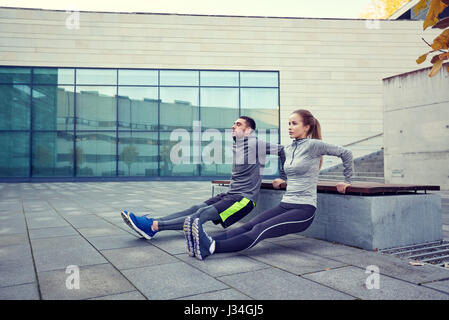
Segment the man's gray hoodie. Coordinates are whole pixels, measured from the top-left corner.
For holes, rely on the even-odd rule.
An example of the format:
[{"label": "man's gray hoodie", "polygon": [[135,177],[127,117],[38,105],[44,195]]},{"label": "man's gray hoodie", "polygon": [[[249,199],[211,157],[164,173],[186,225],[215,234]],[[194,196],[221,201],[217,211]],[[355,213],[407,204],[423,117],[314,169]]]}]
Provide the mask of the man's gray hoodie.
[{"label": "man's gray hoodie", "polygon": [[280,157],[281,168],[280,169],[280,178],[286,180],[286,176],[283,167],[285,160],[285,154],[283,146],[276,144],[271,144],[257,138],[253,130],[251,134],[243,138],[234,138],[233,149],[233,155],[232,174],[228,194],[233,195],[242,195],[252,201],[257,202],[257,198],[259,193],[266,158],[266,154],[277,155]]}]

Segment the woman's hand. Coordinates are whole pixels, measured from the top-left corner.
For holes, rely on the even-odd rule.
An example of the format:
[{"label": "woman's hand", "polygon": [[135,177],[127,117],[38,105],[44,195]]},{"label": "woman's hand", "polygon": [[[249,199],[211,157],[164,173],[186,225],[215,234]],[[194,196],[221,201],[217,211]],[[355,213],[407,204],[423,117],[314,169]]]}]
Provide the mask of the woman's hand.
[{"label": "woman's hand", "polygon": [[273,179],[272,184],[274,189],[280,189],[281,187],[285,187],[287,185],[286,181],[280,178],[278,178],[274,180]]},{"label": "woman's hand", "polygon": [[350,187],[350,184],[343,182],[339,182],[341,183],[337,183],[336,187],[339,193],[345,194],[347,186],[348,187]]}]

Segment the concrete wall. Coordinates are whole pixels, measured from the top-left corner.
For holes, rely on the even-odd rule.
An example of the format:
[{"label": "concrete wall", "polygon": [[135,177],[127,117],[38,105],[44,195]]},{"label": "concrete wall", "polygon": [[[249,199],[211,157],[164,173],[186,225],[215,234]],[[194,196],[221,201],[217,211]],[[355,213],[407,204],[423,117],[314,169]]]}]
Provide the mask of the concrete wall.
[{"label": "concrete wall", "polygon": [[395,76],[384,80],[384,141],[385,179],[386,183],[403,183],[440,185],[443,190],[449,190],[449,73],[444,66],[441,71],[433,78],[428,78],[429,67],[412,72]]},{"label": "concrete wall", "polygon": [[[378,21],[287,18],[210,16],[83,12],[79,12],[79,29],[76,29],[76,15],[63,11],[0,8],[0,65],[44,66],[162,68],[236,70],[280,70],[281,140],[283,144],[289,143],[287,128],[288,117],[293,110],[300,108],[309,108],[322,123],[324,141],[342,145],[370,137],[383,132],[382,79],[400,73],[407,72],[416,68],[415,58],[428,49],[420,38],[422,21]],[[368,141],[351,147],[359,156],[381,149],[381,144]],[[330,160],[325,159],[324,169]]]}]

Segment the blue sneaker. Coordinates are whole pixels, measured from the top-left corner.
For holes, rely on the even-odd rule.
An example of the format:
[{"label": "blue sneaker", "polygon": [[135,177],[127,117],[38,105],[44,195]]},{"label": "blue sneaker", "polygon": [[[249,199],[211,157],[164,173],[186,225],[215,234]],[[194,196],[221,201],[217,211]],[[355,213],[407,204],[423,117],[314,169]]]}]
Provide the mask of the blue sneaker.
[{"label": "blue sneaker", "polygon": [[187,216],[184,222],[183,229],[184,234],[187,244],[187,248],[189,256],[194,257],[195,255],[194,248],[194,244],[192,234],[192,220],[190,216]]},{"label": "blue sneaker", "polygon": [[148,240],[152,238],[158,232],[152,230],[152,226],[154,219],[145,217],[146,216],[137,216],[132,213],[133,212],[122,211],[121,214],[123,219],[127,225],[141,236]]},{"label": "blue sneaker", "polygon": [[199,222],[199,218],[196,218],[192,225],[192,233],[194,245],[194,249],[195,257],[200,260],[203,260],[213,253],[215,249],[215,242],[204,230],[202,226]]},{"label": "blue sneaker", "polygon": [[128,211],[124,210],[121,211],[121,216],[123,220],[130,228],[134,230],[132,224],[130,222],[128,215],[129,214]]}]

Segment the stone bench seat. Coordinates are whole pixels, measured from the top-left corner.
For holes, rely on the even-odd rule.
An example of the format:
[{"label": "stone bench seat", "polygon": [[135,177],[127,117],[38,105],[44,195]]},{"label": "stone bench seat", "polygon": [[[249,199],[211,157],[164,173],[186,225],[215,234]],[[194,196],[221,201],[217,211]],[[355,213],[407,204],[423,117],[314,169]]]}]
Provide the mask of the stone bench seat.
[{"label": "stone bench seat", "polygon": [[[302,235],[352,246],[368,250],[380,250],[435,241],[442,240],[441,195],[426,192],[440,190],[440,186],[420,185],[388,184],[369,182],[354,182],[347,190],[346,194],[339,194],[336,188],[337,181],[319,181],[317,187],[317,210],[313,223]],[[285,189],[274,189],[270,181],[263,180],[256,208],[242,220],[247,221],[259,213],[276,206],[282,199]],[[229,187],[229,180],[213,180],[212,185],[212,194],[216,195],[227,191]]]}]

